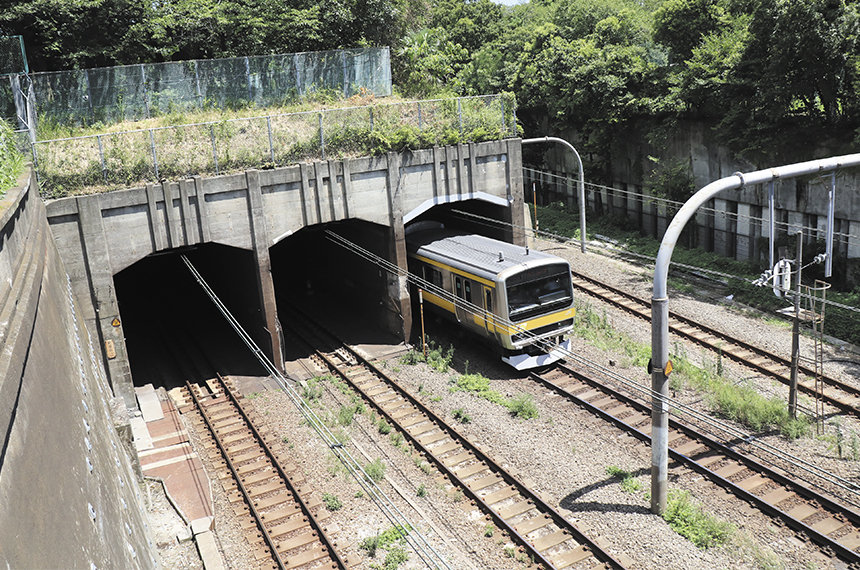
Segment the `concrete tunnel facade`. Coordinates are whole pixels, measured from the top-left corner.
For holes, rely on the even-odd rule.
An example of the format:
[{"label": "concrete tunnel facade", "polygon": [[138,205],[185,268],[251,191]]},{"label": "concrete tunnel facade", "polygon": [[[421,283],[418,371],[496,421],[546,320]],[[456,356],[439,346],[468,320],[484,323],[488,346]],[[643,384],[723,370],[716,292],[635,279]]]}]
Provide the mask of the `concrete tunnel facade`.
[{"label": "concrete tunnel facade", "polygon": [[[209,244],[219,244],[251,251],[254,261],[257,301],[267,333],[262,348],[278,367],[282,365],[270,247],[305,227],[347,220],[361,220],[388,228],[388,260],[406,270],[405,224],[436,206],[474,199],[504,207],[504,223],[523,219],[522,161],[520,140],[508,140],[465,144],[371,157],[306,163],[270,170],[249,170],[242,173],[212,177],[198,177],[108,193],[60,199],[47,204],[47,218],[88,326],[97,333],[112,389],[131,408],[136,406],[131,372],[113,276],[151,254]],[[386,312],[382,315],[388,329],[408,341],[413,322],[406,279],[388,275]],[[526,239],[518,224],[505,232],[504,239],[524,246]]]}]

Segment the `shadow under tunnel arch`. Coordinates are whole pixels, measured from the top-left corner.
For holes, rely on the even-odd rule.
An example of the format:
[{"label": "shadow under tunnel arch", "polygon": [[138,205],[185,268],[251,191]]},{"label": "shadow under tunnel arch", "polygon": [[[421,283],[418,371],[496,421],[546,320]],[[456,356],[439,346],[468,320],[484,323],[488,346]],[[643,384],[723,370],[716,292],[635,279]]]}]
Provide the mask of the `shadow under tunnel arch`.
[{"label": "shadow under tunnel arch", "polygon": [[241,375],[264,375],[265,371],[251,351],[221,313],[182,261],[179,254],[184,253],[221,300],[259,346],[266,347],[267,335],[260,303],[253,252],[216,244],[207,244],[201,247],[149,256],[113,276],[132,377],[135,387],[151,383],[168,389],[182,385],[188,380],[192,382],[214,377],[215,373]]}]

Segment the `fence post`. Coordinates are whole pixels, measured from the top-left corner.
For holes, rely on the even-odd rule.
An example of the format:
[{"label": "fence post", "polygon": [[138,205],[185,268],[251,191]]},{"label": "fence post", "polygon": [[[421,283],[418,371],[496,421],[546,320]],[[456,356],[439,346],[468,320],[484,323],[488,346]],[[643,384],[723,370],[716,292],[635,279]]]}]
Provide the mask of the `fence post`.
[{"label": "fence post", "polygon": [[275,161],[275,157],[274,153],[273,144],[272,130],[271,123],[271,116],[266,116],[267,123],[268,137],[269,141],[270,151],[271,160],[274,166]]},{"label": "fence post", "polygon": [[347,76],[347,69],[346,50],[341,50],[342,67],[343,79],[343,96],[348,98],[349,94],[349,88]]},{"label": "fence post", "polygon": [[39,171],[38,164],[38,160],[36,148],[36,143],[31,141],[31,146],[33,158],[33,167],[36,174],[36,179],[38,184],[40,181]]},{"label": "fence post", "polygon": [[506,133],[506,126],[507,128],[505,117],[505,110],[504,97],[500,95],[499,97],[501,114],[501,126],[500,139],[504,138]]},{"label": "fence post", "polygon": [[370,131],[373,132],[374,128],[374,108],[370,107],[369,111],[370,115]]},{"label": "fence post", "polygon": [[107,181],[107,174],[104,156],[102,143],[101,139],[101,135],[97,135],[97,139],[100,159],[101,167],[103,173],[103,177],[106,183]]},{"label": "fence post", "polygon": [[245,66],[246,79],[248,94],[248,100],[249,104],[253,100],[252,93],[252,89],[250,69],[250,65],[248,56],[245,56],[244,60]]},{"label": "fence post", "polygon": [[321,151],[321,155],[322,159],[326,159],[325,150],[325,143],[323,121],[323,112],[318,113],[319,128],[319,132]]},{"label": "fence post", "polygon": [[200,80],[197,59],[192,62],[194,63],[195,83],[197,100],[199,108],[203,108],[203,98],[200,86]]},{"label": "fence post", "polygon": [[151,117],[150,116],[150,112],[149,93],[144,65],[140,63],[141,76],[143,88],[143,99],[147,118]]},{"label": "fence post", "polygon": [[420,102],[417,103],[418,113],[418,121],[419,131],[422,131],[423,129],[422,115],[421,104]]},{"label": "fence post", "polygon": [[299,98],[303,95],[301,84],[301,77],[299,69],[299,64],[298,55],[297,53],[293,55],[293,60],[295,71],[296,93]]},{"label": "fence post", "polygon": [[217,155],[216,142],[214,132],[214,126],[210,124],[210,135],[212,147],[213,157],[216,173],[217,176],[219,173],[219,168]]},{"label": "fence post", "polygon": [[91,120],[95,121],[95,117],[94,112],[92,101],[92,92],[90,83],[89,72],[88,68],[85,72],[86,81],[87,89],[87,98],[90,114]]},{"label": "fence post", "polygon": [[152,155],[155,172],[155,177],[157,181],[160,178],[159,173],[157,158],[156,150],[153,131],[152,129],[149,129],[149,135]]},{"label": "fence post", "polygon": [[457,100],[458,117],[459,123],[459,129],[460,135],[462,138],[463,132],[463,126],[462,109],[461,98],[458,97]]}]

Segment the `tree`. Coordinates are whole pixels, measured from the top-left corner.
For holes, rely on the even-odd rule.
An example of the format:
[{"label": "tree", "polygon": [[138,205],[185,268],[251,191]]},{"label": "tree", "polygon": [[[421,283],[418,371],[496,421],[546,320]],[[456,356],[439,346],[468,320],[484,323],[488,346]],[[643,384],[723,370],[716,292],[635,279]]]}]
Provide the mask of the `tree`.
[{"label": "tree", "polygon": [[654,39],[669,48],[675,62],[683,62],[691,57],[694,49],[701,44],[703,39],[721,31],[729,25],[730,18],[721,0],[668,0],[654,13]]}]

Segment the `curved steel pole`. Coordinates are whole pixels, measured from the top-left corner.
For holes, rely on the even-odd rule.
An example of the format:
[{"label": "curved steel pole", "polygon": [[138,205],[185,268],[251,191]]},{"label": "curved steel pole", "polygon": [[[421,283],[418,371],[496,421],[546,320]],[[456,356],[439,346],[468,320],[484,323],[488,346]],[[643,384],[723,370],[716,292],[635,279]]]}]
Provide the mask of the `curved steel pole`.
[{"label": "curved steel pole", "polygon": [[579,175],[579,199],[580,219],[581,241],[581,252],[586,253],[586,232],[585,199],[584,176],[583,165],[579,154],[571,144],[563,139],[556,137],[552,137],[546,136],[546,137],[523,139],[521,144],[525,144],[543,142],[556,142],[562,144],[571,150],[574,154],[578,163]]},{"label": "curved steel pole", "polygon": [[700,206],[724,190],[738,189],[746,185],[759,184],[783,178],[792,178],[804,175],[834,171],[840,168],[860,166],[860,153],[766,169],[745,174],[739,172],[706,185],[691,197],[676,214],[667,228],[660,247],[655,266],[652,299],[652,355],[651,364],[652,386],[652,453],[651,512],[662,515],[666,508],[668,468],[668,375],[666,371],[668,363],[668,301],[667,282],[669,265],[673,250],[686,224]]}]

